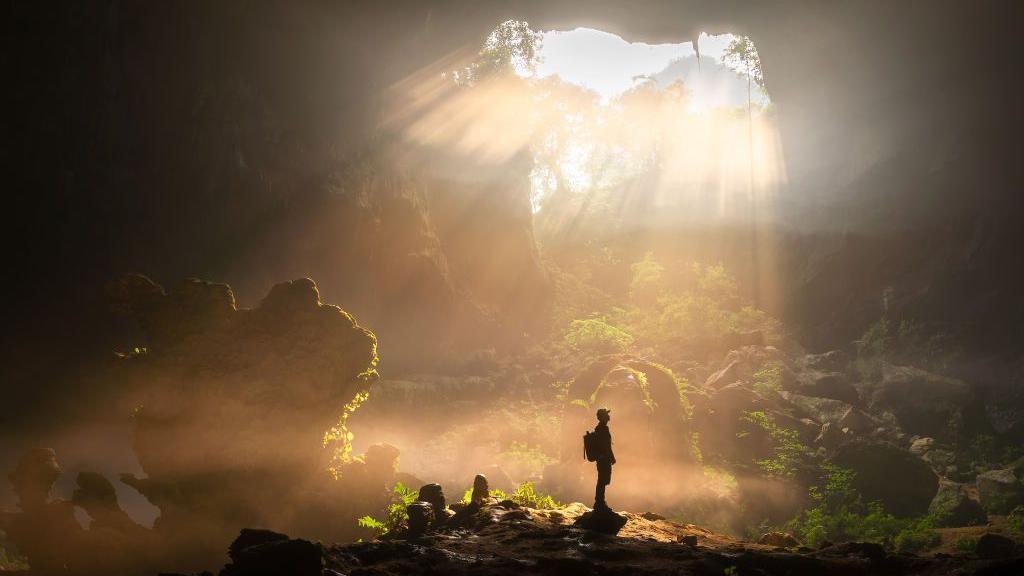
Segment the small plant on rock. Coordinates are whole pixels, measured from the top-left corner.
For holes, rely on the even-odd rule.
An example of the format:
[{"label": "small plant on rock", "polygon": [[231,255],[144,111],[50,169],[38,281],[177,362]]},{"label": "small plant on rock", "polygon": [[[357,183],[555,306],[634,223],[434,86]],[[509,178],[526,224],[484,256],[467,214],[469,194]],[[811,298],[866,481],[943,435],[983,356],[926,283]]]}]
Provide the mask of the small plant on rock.
[{"label": "small plant on rock", "polygon": [[376,519],[368,515],[357,519],[358,526],[374,530],[380,535],[392,532],[408,522],[407,507],[418,499],[418,491],[406,487],[402,482],[396,482],[393,488],[392,501],[388,506],[383,520]]},{"label": "small plant on rock", "polygon": [[523,482],[508,498],[521,506],[538,509],[554,509],[559,507],[559,503],[554,500],[550,495],[543,495],[536,492],[532,482]]}]

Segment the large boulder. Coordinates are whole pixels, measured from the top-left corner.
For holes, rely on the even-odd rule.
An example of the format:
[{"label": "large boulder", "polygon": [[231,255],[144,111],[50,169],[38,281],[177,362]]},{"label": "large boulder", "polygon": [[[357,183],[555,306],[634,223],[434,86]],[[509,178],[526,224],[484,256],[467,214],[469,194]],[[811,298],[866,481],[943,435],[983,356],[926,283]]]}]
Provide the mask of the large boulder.
[{"label": "large boulder", "polygon": [[857,390],[847,379],[845,375],[839,372],[826,372],[814,370],[808,370],[796,374],[795,378],[783,378],[783,388],[788,391],[808,396],[832,399],[851,404],[859,404],[859,398]]},{"label": "large boulder", "polygon": [[575,520],[574,526],[583,529],[611,535],[615,535],[624,527],[627,522],[626,517],[606,508],[598,508],[591,511],[586,512]]},{"label": "large boulder", "polygon": [[981,504],[989,513],[1000,514],[1007,514],[1017,506],[1024,503],[1024,457],[1015,462],[1007,468],[989,471],[979,474],[976,479],[976,483]]},{"label": "large boulder", "polygon": [[290,539],[286,536],[268,531],[260,530],[247,533],[243,532],[230,547],[231,562],[220,572],[221,576],[320,576],[323,572],[323,549],[320,544],[301,539]]},{"label": "large boulder", "polygon": [[928,509],[929,515],[936,517],[940,527],[952,527],[982,525],[987,521],[987,516],[980,503],[970,498],[964,485],[957,483],[944,481],[939,484],[939,488]]},{"label": "large boulder", "polygon": [[886,442],[856,440],[839,447],[832,459],[833,464],[853,470],[855,474],[853,485],[867,501],[880,501],[888,512],[901,517],[922,515],[926,513],[938,489],[939,479],[928,464],[908,451]]},{"label": "large boulder", "polygon": [[913,367],[884,364],[882,380],[870,392],[870,404],[873,411],[891,413],[901,428],[908,433],[931,437],[941,441],[954,441],[963,430],[976,426],[980,408],[970,387],[962,381],[938,375]]},{"label": "large boulder", "polygon": [[782,397],[793,405],[803,414],[820,423],[833,422],[838,422],[851,407],[848,403],[832,399],[805,395],[799,393],[783,392]]}]

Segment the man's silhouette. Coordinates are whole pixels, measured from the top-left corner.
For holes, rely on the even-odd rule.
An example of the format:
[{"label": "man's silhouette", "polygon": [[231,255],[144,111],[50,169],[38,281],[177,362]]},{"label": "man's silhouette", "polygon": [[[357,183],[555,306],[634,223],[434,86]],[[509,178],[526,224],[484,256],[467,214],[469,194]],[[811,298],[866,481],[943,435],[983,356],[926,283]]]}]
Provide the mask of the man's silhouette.
[{"label": "man's silhouette", "polygon": [[598,422],[593,434],[595,435],[594,446],[597,455],[596,462],[598,472],[594,508],[608,510],[605,498],[605,488],[611,481],[612,466],[616,462],[612,448],[612,442],[608,424],[610,417],[610,409],[602,408],[597,411]]}]

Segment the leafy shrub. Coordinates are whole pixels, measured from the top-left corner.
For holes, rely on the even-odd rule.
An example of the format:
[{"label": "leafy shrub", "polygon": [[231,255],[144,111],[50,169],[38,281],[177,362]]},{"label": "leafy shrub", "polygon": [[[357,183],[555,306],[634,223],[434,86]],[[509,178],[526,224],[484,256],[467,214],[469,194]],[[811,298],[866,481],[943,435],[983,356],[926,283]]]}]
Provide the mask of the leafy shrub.
[{"label": "leafy shrub", "polygon": [[501,453],[499,457],[506,471],[514,477],[527,477],[540,474],[547,465],[553,463],[555,459],[542,450],[541,446],[531,446],[525,443],[513,441],[507,450]]},{"label": "leafy shrub", "polygon": [[538,509],[554,509],[560,506],[550,495],[541,495],[536,492],[531,482],[523,482],[508,498],[521,506]]},{"label": "leafy shrub", "polygon": [[635,342],[633,336],[625,331],[608,323],[602,318],[591,318],[582,320],[572,320],[565,336],[565,341],[569,346],[578,351],[600,354],[607,353],[618,353],[623,352]]},{"label": "leafy shrub", "polygon": [[878,543],[891,550],[902,552],[916,552],[935,545],[940,538],[933,530],[936,524],[935,518],[928,516],[910,519],[897,518],[886,512],[879,502],[864,504],[860,495],[853,486],[854,471],[826,464],[821,467],[825,473],[825,485],[812,487],[808,493],[816,505],[812,508],[804,511],[788,523],[787,528],[810,546],[816,547],[826,540],[838,542],[855,540]]},{"label": "leafy shrub", "polygon": [[775,335],[779,324],[763,312],[741,302],[737,282],[721,264],[705,265],[698,263],[668,267],[658,261],[649,253],[632,265],[633,277],[630,288],[630,306],[612,311],[611,323],[636,336],[640,345],[651,346],[661,351],[677,353],[680,348],[707,341],[716,341],[731,333],[759,330],[768,335]]},{"label": "leafy shrub", "polygon": [[385,518],[380,520],[367,515],[357,520],[358,526],[375,530],[380,535],[396,530],[408,522],[407,507],[418,499],[418,491],[406,487],[402,482],[396,482],[393,488],[392,499],[385,512]]},{"label": "leafy shrub", "polygon": [[[792,478],[798,469],[808,458],[810,454],[809,448],[801,442],[797,431],[778,426],[764,411],[745,412],[742,420],[753,425],[767,433],[775,447],[774,455],[769,458],[755,462],[766,475],[781,478]],[[745,435],[741,432],[739,436]]]},{"label": "leafy shrub", "polygon": [[781,364],[777,362],[770,362],[753,375],[753,389],[762,395],[767,396],[781,392],[782,370]]}]

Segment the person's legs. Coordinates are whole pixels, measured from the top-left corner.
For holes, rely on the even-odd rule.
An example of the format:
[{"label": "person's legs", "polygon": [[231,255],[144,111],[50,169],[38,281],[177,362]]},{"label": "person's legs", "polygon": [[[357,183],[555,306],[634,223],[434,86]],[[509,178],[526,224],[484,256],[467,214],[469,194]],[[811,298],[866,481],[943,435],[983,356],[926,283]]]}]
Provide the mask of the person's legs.
[{"label": "person's legs", "polygon": [[598,461],[597,466],[597,470],[598,474],[595,498],[595,508],[607,508],[605,497],[605,492],[606,486],[610,483],[611,471],[611,462]]}]

